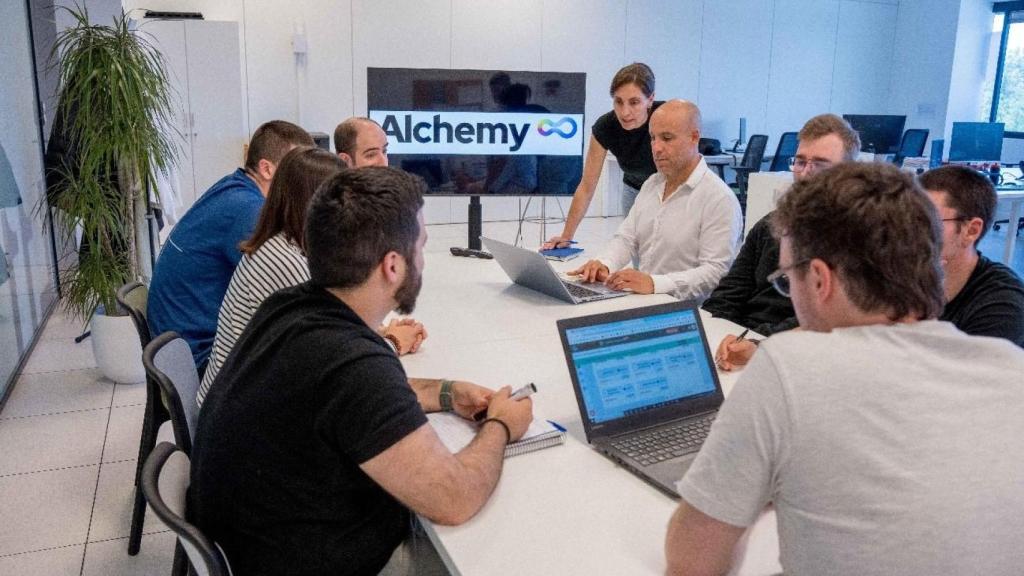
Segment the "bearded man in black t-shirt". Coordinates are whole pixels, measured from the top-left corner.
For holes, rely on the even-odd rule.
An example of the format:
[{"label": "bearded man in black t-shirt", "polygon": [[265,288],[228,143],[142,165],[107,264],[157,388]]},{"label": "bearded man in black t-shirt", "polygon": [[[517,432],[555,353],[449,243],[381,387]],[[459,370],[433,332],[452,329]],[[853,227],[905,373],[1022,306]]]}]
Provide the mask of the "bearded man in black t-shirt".
[{"label": "bearded man in black t-shirt", "polygon": [[[411,313],[421,286],[426,234],[422,211],[424,182],[397,169],[376,167],[344,171],[324,183],[311,202],[306,223],[306,247],[312,281],[274,294],[261,305],[225,362],[201,410],[192,454],[191,515],[200,528],[222,546],[236,575],[378,575],[410,532],[410,513],[416,513],[438,524],[460,524],[474,516],[488,499],[500,476],[506,443],[522,436],[532,419],[531,401],[510,399],[508,387],[495,392],[466,382],[417,380],[410,384],[396,355],[375,330],[391,310]],[[451,410],[466,418],[485,408],[487,416],[475,440],[458,454],[450,454],[427,423],[424,411]]]},{"label": "bearded man in black t-shirt", "polygon": [[940,320],[950,321],[967,334],[1005,338],[1024,348],[1024,282],[1009,268],[978,253],[977,244],[991,226],[997,202],[996,192],[989,178],[968,167],[950,165],[931,170],[921,176],[920,184],[929,194],[938,211],[943,227],[942,263],[945,274],[944,284],[946,304]]}]

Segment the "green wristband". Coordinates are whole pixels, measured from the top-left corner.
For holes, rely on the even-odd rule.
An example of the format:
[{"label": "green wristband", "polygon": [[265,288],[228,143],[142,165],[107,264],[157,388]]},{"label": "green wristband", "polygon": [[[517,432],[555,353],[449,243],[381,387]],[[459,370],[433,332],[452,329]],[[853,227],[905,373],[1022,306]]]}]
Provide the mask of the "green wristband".
[{"label": "green wristband", "polygon": [[452,389],[454,381],[445,379],[441,381],[439,396],[439,402],[442,411],[449,412],[454,411],[454,406]]}]

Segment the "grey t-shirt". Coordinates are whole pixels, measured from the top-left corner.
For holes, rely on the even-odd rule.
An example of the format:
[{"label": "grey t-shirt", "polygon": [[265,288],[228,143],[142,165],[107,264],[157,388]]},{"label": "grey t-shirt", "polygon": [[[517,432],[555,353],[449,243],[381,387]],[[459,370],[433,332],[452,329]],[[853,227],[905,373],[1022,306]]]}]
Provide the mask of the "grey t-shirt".
[{"label": "grey t-shirt", "polygon": [[1003,339],[967,336],[947,322],[929,321],[911,324],[837,329],[830,333],[790,332],[775,335],[762,345],[726,401],[698,458],[678,487],[684,500],[709,516],[732,525],[749,526],[770,501],[777,511],[782,566],[786,574],[1019,574],[1024,559],[1024,351]]}]

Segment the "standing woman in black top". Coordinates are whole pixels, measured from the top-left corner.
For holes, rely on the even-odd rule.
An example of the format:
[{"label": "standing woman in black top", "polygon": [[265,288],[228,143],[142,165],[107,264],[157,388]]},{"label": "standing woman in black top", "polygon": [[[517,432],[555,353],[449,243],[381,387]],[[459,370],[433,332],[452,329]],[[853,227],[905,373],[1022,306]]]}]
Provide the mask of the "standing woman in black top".
[{"label": "standing woman in black top", "polygon": [[594,124],[581,180],[575,192],[562,234],[551,238],[542,248],[566,247],[573,237],[591,202],[608,152],[612,152],[623,172],[622,210],[624,216],[628,213],[643,182],[656,171],[650,146],[649,125],[650,114],[663,102],[654,102],[655,76],[650,67],[642,63],[633,63],[622,68],[615,75],[611,83],[610,94],[613,99],[613,110],[601,116]]}]

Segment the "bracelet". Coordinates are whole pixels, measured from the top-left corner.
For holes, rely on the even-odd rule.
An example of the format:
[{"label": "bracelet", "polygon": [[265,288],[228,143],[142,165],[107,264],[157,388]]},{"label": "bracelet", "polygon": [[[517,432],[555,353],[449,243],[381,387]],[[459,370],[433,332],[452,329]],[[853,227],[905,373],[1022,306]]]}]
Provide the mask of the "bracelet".
[{"label": "bracelet", "polygon": [[442,380],[440,385],[439,400],[441,410],[447,412],[451,412],[454,410],[454,406],[452,389],[454,381],[445,379]]},{"label": "bracelet", "polygon": [[497,418],[488,418],[482,421],[481,425],[480,423],[481,429],[486,424],[490,422],[494,422],[500,424],[503,428],[506,433],[506,446],[511,440],[511,432],[509,427],[506,423],[501,420]]},{"label": "bracelet", "polygon": [[401,356],[403,352],[399,339],[393,334],[387,333],[383,335],[383,338],[389,341],[393,346],[397,355]]}]

